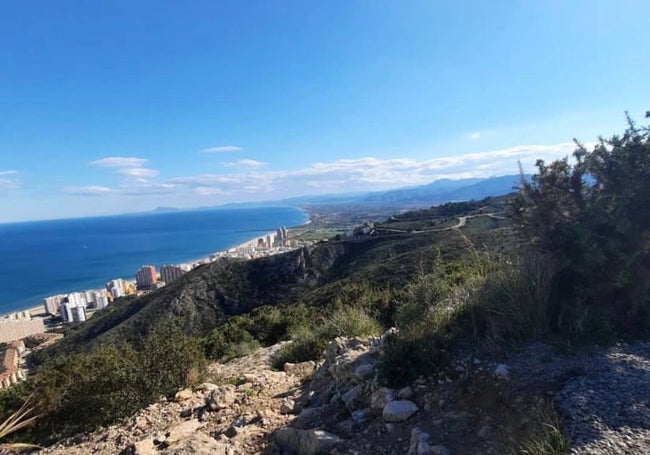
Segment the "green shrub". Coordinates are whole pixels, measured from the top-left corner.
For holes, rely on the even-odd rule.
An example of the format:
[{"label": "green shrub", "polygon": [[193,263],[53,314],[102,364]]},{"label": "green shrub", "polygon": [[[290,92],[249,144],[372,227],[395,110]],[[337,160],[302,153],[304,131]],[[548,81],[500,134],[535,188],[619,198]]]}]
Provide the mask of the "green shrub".
[{"label": "green shrub", "polygon": [[398,335],[389,337],[386,341],[385,348],[378,365],[378,377],[381,383],[391,387],[399,387],[407,384],[420,376],[430,376],[448,365],[448,355],[441,340],[438,340],[430,333],[429,336],[423,336],[413,339]]},{"label": "green shrub", "polygon": [[262,346],[268,346],[290,338],[290,334],[308,326],[318,310],[299,304],[297,305],[281,305],[276,307],[268,306],[260,307],[247,314],[239,315],[233,317],[218,326],[204,337],[202,346],[206,356],[211,359],[222,361],[227,361],[233,358],[245,355]]},{"label": "green shrub", "polygon": [[315,330],[304,328],[293,334],[291,342],[281,348],[272,358],[272,366],[277,369],[282,369],[286,362],[297,363],[320,358],[327,344],[330,340],[329,336],[324,336],[320,330]]},{"label": "green shrub", "polygon": [[377,321],[365,312],[363,308],[347,306],[335,311],[326,323],[329,327],[325,330],[331,340],[336,336],[361,337],[367,337],[381,334],[381,327]]},{"label": "green shrub", "polygon": [[522,238],[532,249],[552,256],[558,268],[553,280],[555,308],[550,321],[555,332],[565,335],[606,332],[613,329],[622,334],[634,333],[645,336],[650,330],[650,207],[650,200],[647,196],[647,185],[650,180],[650,127],[637,127],[628,117],[628,127],[622,135],[600,140],[592,151],[578,144],[571,160],[566,158],[546,164],[542,159],[537,162],[538,169],[531,182],[522,181],[521,189],[510,205],[510,215]]},{"label": "green shrub", "polygon": [[468,305],[463,310],[464,316],[469,323],[473,333],[478,338],[487,338],[496,343],[508,340],[515,340],[519,341],[544,335],[550,331],[552,315],[555,310],[551,297],[552,282],[555,274],[555,265],[549,256],[534,254],[527,255],[515,258],[485,259],[483,280],[473,292]]},{"label": "green shrub", "polygon": [[292,334],[291,342],[282,348],[273,358],[273,366],[279,369],[287,362],[293,363],[320,359],[328,343],[338,336],[357,337],[366,337],[379,334],[381,330],[379,323],[370,316],[361,308],[349,306],[345,306],[334,311],[330,316],[319,322],[314,323],[310,326],[301,326]]},{"label": "green shrub", "polygon": [[37,406],[44,414],[38,437],[42,439],[62,437],[116,422],[155,401],[162,395],[168,396],[200,379],[205,363],[198,340],[184,334],[178,326],[170,322],[161,324],[153,329],[142,341],[142,348],[137,350],[125,343],[98,346],[89,352],[57,357],[41,366],[26,384],[26,393],[34,392],[38,400]]}]

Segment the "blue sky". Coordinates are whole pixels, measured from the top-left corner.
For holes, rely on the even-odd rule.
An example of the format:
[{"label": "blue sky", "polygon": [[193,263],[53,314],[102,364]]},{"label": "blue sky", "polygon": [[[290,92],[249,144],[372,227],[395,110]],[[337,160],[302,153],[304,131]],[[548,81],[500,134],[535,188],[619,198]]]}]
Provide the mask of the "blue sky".
[{"label": "blue sky", "polygon": [[649,105],[650,62],[647,57],[649,1],[347,1],[124,1],[99,2],[59,1],[3,2],[0,19],[0,222],[132,212],[163,206],[190,207],[281,198],[295,195],[383,189],[433,181],[438,178],[501,175],[516,171],[519,158],[528,168],[537,156],[550,159],[570,153],[574,136],[587,143],[623,129],[626,109],[640,121]]}]

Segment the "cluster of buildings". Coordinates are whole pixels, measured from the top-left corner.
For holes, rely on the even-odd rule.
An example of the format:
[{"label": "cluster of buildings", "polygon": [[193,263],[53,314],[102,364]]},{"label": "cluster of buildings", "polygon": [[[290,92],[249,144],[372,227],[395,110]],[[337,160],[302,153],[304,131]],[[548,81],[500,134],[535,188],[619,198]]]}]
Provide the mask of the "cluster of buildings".
[{"label": "cluster of buildings", "polygon": [[135,273],[135,281],[118,278],[108,281],[104,289],[94,289],[50,296],[43,299],[43,305],[46,313],[53,316],[60,316],[64,323],[75,322],[82,322],[88,319],[88,310],[96,310],[105,308],[115,299],[156,289],[175,280],[192,269],[192,265],[184,264],[178,265],[162,265],[159,276],[154,266],[148,265],[143,266]]},{"label": "cluster of buildings", "polygon": [[17,340],[12,342],[5,347],[3,355],[2,368],[0,375],[0,389],[7,388],[16,383],[25,380],[25,374],[19,365],[21,357],[25,350],[25,346],[23,340]]},{"label": "cluster of buildings", "polygon": [[161,265],[159,273],[153,265],[144,265],[136,272],[134,281],[119,278],[108,281],[104,289],[94,289],[50,296],[43,299],[43,305],[47,314],[54,316],[60,316],[64,323],[75,322],[82,322],[88,319],[88,311],[105,308],[115,299],[130,295],[136,295],[157,289],[176,280],[199,265],[213,261],[221,257],[235,257],[252,258],[279,253],[301,246],[302,242],[289,239],[287,227],[278,227],[276,231],[226,251],[213,254],[208,258],[192,264],[172,264]]},{"label": "cluster of buildings", "polygon": [[300,241],[288,238],[288,231],[286,227],[280,227],[274,232],[269,233],[264,236],[230,249],[224,252],[220,252],[215,254],[210,257],[211,260],[222,257],[229,257],[250,259],[285,252],[305,245],[305,242]]},{"label": "cluster of buildings", "polygon": [[29,311],[22,311],[8,315],[0,320],[0,343],[6,343],[10,342],[45,332],[45,327],[42,318],[32,318],[32,317]]},{"label": "cluster of buildings", "polygon": [[44,308],[46,313],[54,316],[60,315],[64,322],[84,322],[87,318],[87,309],[101,309],[106,307],[113,298],[109,291],[104,289],[97,289],[95,290],[88,290],[66,294],[62,294],[46,297],[43,301]]},{"label": "cluster of buildings", "polygon": [[0,321],[0,342],[3,346],[0,350],[0,356],[2,356],[2,362],[0,370],[0,389],[6,388],[25,379],[25,373],[20,366],[21,357],[25,350],[23,339],[31,336],[43,334],[46,330],[42,318],[32,318],[30,311],[22,311],[5,316]]}]

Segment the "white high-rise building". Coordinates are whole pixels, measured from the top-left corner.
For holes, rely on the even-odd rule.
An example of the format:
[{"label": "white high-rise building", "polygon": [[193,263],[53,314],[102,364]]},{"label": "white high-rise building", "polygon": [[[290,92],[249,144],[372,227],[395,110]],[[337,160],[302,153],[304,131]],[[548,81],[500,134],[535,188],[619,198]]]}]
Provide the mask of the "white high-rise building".
[{"label": "white high-rise building", "polygon": [[106,284],[106,288],[111,294],[113,298],[118,298],[127,295],[127,284],[123,279],[119,278],[110,281]]},{"label": "white high-rise building", "polygon": [[86,297],[84,292],[77,292],[67,295],[67,301],[62,303],[60,309],[61,315],[65,322],[82,322],[86,320]]},{"label": "white high-rise building", "polygon": [[108,297],[105,290],[99,290],[95,292],[95,304],[97,309],[102,309],[107,307],[108,305]]},{"label": "white high-rise building", "polygon": [[53,315],[58,315],[61,303],[65,299],[65,295],[61,294],[47,297],[43,299],[43,303],[46,313]]}]

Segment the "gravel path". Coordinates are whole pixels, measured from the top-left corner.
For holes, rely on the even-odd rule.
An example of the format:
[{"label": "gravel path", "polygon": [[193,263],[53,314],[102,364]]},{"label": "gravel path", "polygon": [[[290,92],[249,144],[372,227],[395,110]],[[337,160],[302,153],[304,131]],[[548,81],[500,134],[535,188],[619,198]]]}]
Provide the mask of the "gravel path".
[{"label": "gravel path", "polygon": [[525,382],[533,381],[554,385],[554,404],[562,419],[564,433],[571,438],[571,454],[650,454],[650,343],[638,343],[632,344],[620,343],[613,347],[593,349],[575,354],[562,356],[554,355],[551,348],[542,344],[530,345],[507,361],[513,370],[513,377],[521,379]]}]

